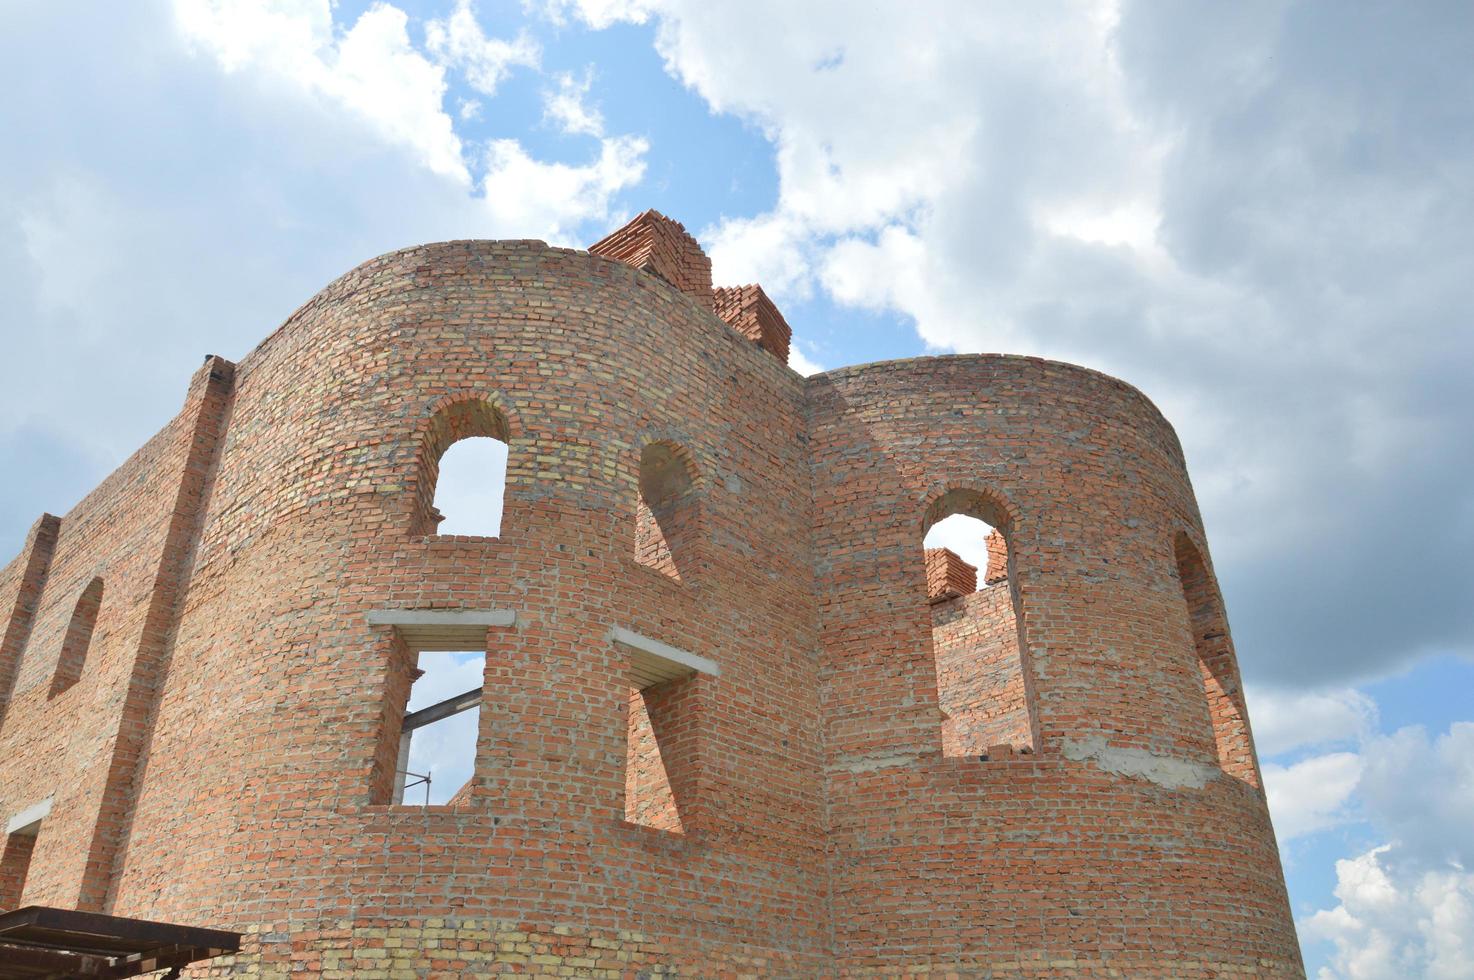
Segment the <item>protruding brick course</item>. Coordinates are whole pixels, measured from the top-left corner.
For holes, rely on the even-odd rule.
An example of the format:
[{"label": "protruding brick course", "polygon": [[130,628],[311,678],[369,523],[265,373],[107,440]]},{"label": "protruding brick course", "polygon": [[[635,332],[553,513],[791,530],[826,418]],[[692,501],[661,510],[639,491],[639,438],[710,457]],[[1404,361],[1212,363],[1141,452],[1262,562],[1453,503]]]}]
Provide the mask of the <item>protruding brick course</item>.
[{"label": "protruding brick course", "polygon": [[977,589],[976,567],[968,563],[948,548],[925,548],[925,554],[929,601],[935,603],[970,594]]},{"label": "protruding brick course", "polygon": [[772,354],[784,364],[788,363],[792,331],[779,310],[758,284],[750,284],[745,286],[719,287],[714,292],[716,313],[722,320]]}]

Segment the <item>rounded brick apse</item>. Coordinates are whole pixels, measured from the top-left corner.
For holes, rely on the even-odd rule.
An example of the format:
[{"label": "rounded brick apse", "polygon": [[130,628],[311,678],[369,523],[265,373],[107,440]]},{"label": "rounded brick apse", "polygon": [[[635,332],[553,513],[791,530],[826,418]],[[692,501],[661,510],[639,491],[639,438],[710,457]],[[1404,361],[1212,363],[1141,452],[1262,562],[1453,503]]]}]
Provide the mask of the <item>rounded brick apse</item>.
[{"label": "rounded brick apse", "polygon": [[[368,262],[331,284],[236,364],[211,356],[190,383],[182,412],[65,517],[42,516],[0,581],[0,817],[7,821],[0,906],[49,905],[245,931],[242,953],[194,968],[197,976],[680,976],[1303,977],[1224,610],[1181,450],[1168,422],[1131,386],[1074,365],[1003,355],[918,358],[801,377],[786,366],[789,326],[759,286],[712,289],[708,261],[681,225],[650,211],[585,252],[525,241],[462,241],[406,249]],[[507,444],[500,536],[441,535],[435,495],[440,457],[459,440],[482,436]],[[427,805],[413,791],[406,746],[419,727],[467,709],[478,717],[473,774],[445,803]],[[421,652],[484,653],[482,685],[428,708],[408,710]],[[922,542],[929,527],[959,513],[996,528],[985,570]]]}]

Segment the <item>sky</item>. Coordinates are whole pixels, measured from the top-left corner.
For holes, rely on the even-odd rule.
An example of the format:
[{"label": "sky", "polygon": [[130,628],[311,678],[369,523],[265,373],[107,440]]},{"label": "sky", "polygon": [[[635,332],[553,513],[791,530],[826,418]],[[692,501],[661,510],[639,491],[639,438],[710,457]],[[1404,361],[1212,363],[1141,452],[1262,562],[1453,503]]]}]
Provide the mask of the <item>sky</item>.
[{"label": "sky", "polygon": [[63,513],[179,409],[190,374],[207,352],[238,359],[328,281],[370,257],[408,244],[453,238],[533,238],[582,247],[649,206],[681,219],[709,250],[717,283],[761,282],[795,328],[794,367],[806,371],[923,353],[1009,351],[1085,363],[1141,387],[1175,424],[1188,458],[1233,628],[1308,969],[1321,978],[1474,976],[1474,331],[1474,9],[1463,3],[880,2],[657,0],[340,0],[141,0],[112,4],[0,2],[0,331],[0,554],[13,556],[41,512]]}]

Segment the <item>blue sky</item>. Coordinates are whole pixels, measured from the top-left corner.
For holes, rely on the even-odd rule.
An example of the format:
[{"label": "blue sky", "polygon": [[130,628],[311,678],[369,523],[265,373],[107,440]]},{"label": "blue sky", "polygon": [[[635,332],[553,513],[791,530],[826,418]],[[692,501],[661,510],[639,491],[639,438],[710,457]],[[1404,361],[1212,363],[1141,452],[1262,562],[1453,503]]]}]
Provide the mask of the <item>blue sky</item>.
[{"label": "blue sky", "polygon": [[795,365],[805,370],[929,352],[1006,351],[1064,358],[1138,384],[1174,421],[1187,452],[1235,633],[1310,975],[1357,978],[1474,975],[1474,424],[1474,13],[1462,3],[1176,5],[1132,2],[878,4],[613,0],[364,2],[141,0],[124,4],[7,4],[0,49],[0,290],[9,300],[0,316],[0,552],[11,556],[40,512],[63,513],[176,411],[189,375],[206,351],[237,359],[325,283],[368,257],[415,241],[508,236],[584,246],[648,206],[678,217],[707,245],[718,283],[761,281],[796,329]]}]

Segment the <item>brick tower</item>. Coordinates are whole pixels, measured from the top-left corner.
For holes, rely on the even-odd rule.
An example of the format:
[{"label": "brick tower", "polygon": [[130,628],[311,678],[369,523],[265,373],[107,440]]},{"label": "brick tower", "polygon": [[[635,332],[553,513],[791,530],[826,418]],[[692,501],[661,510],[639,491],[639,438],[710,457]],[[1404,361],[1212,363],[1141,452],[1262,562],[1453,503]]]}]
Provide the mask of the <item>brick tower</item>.
[{"label": "brick tower", "polygon": [[[712,289],[710,263],[681,225],[651,211],[583,253],[529,241],[464,241],[410,248],[369,261],[328,286],[236,365],[212,356],[192,379],[181,413],[62,519],[45,514],[0,578],[1,907],[41,904],[245,931],[245,948],[196,975],[447,976],[497,972],[576,976],[1302,977],[1300,960],[1224,612],[1178,440],[1152,403],[1125,383],[1072,365],[1005,355],[933,357],[851,367],[805,378],[786,367],[789,325],[757,285]],[[446,804],[415,805],[397,788],[417,653],[431,649],[485,652],[473,778]],[[440,458],[454,442],[479,435],[509,447],[500,536],[443,536],[434,500]],[[984,569],[921,543],[932,523],[961,512],[998,529]]]}]

